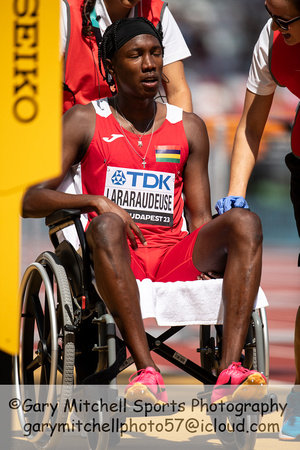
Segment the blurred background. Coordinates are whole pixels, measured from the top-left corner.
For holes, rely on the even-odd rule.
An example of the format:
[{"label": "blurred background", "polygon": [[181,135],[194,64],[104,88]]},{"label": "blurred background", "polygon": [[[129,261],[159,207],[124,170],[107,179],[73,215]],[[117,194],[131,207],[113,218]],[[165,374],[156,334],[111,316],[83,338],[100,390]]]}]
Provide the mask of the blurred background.
[{"label": "blurred background", "polygon": [[[229,176],[230,156],[235,130],[242,111],[245,89],[253,48],[263,26],[268,19],[263,0],[168,0],[168,6],[180,27],[192,54],[185,62],[185,69],[188,82],[192,92],[194,111],[204,119],[207,125],[211,144],[210,172],[212,207],[220,197],[227,196]],[[296,312],[299,303],[300,279],[297,261],[300,246],[289,195],[289,173],[284,163],[284,157],[290,150],[290,128],[294,117],[297,100],[287,89],[277,88],[269,122],[266,128],[261,148],[260,157],[250,181],[247,197],[251,210],[257,213],[262,220],[264,236],[264,251],[262,285],[270,304],[267,311],[270,334],[271,380],[293,383],[295,377],[293,351],[293,337]],[[22,274],[27,266],[40,252],[51,248],[43,220],[31,220],[27,219],[22,221]],[[186,347],[195,349],[198,345],[198,330],[192,328],[186,336]]]}]

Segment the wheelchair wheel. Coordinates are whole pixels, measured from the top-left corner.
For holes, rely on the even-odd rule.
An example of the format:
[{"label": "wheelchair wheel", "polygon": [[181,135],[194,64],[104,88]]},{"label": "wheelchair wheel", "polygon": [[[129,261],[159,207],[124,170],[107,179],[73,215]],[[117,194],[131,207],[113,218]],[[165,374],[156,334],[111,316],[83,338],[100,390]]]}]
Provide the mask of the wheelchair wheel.
[{"label": "wheelchair wheel", "polygon": [[[254,450],[257,436],[256,430],[259,423],[259,415],[246,415],[243,422],[239,422],[243,427],[243,431],[234,431],[235,445],[238,450]],[[232,420],[232,423],[235,423],[238,427],[237,419],[235,416]],[[252,426],[254,425],[254,431]]]},{"label": "wheelchair wheel", "polygon": [[244,418],[232,416],[213,414],[211,417],[215,432],[218,438],[222,443],[225,448],[236,450],[254,450],[257,436],[252,427],[254,424],[254,430],[256,430],[259,423],[259,417],[256,415],[246,415]]},{"label": "wheelchair wheel", "polygon": [[[269,374],[269,363],[268,340],[268,331],[266,317],[264,307],[259,311],[253,311],[243,352],[240,360],[243,366],[249,369],[257,370],[264,374],[268,380]],[[200,356],[201,366],[206,370],[214,374],[221,358],[222,348],[222,325],[202,325],[200,328]]]},{"label": "wheelchair wheel", "polygon": [[[20,291],[22,307],[19,357],[14,358],[14,378],[17,398],[23,403],[31,398],[31,404],[57,406],[55,411],[50,407],[41,410],[29,411],[24,407],[18,409],[19,419],[23,433],[26,429],[26,437],[38,448],[52,448],[56,446],[61,436],[58,427],[54,428],[55,424],[67,423],[68,409],[64,407],[67,399],[70,399],[73,387],[73,378],[75,354],[75,340],[73,322],[73,309],[69,286],[65,271],[56,255],[50,252],[44,252],[26,270],[22,280]],[[34,432],[29,426],[33,424],[37,424]],[[39,428],[38,424],[48,425]]]}]

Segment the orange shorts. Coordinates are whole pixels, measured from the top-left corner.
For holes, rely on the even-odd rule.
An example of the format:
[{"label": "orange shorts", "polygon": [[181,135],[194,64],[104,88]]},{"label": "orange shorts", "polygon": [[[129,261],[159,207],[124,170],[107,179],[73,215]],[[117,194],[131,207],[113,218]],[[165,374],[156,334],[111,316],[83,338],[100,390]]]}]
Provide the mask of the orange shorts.
[{"label": "orange shorts", "polygon": [[149,278],[153,281],[165,282],[184,281],[189,281],[196,280],[198,275],[201,273],[194,265],[192,259],[193,250],[198,233],[201,228],[199,228],[192,233],[186,236],[176,244],[171,246],[148,248],[147,246],[143,247],[139,247],[135,252],[130,246],[131,258],[131,267],[136,278],[140,280],[145,278]]}]

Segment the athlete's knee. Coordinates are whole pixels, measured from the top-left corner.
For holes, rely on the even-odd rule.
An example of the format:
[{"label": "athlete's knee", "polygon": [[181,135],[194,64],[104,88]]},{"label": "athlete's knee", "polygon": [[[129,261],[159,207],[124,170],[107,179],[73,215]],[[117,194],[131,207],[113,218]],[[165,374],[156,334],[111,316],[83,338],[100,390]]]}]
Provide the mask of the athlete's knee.
[{"label": "athlete's knee", "polygon": [[87,237],[89,245],[92,245],[93,248],[97,247],[103,249],[108,247],[112,247],[120,244],[126,236],[125,231],[125,226],[124,222],[121,217],[114,213],[107,212],[109,213],[104,213],[92,219],[87,231]]},{"label": "athlete's knee", "polygon": [[248,243],[248,244],[261,245],[263,238],[262,226],[260,218],[254,213],[250,211],[240,208],[235,208],[228,211],[229,215],[230,224],[231,232],[236,238]]}]

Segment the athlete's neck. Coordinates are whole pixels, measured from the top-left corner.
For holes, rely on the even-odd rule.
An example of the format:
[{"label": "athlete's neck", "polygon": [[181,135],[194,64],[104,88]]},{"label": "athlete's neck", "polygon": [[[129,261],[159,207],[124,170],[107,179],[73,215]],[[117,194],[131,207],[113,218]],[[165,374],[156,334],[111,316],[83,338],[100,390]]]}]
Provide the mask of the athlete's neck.
[{"label": "athlete's neck", "polygon": [[157,109],[156,102],[152,99],[147,99],[141,102],[135,102],[125,101],[117,95],[110,101],[110,105],[117,110],[119,114],[127,119],[133,126],[137,131],[143,132],[151,119],[154,118]]}]

